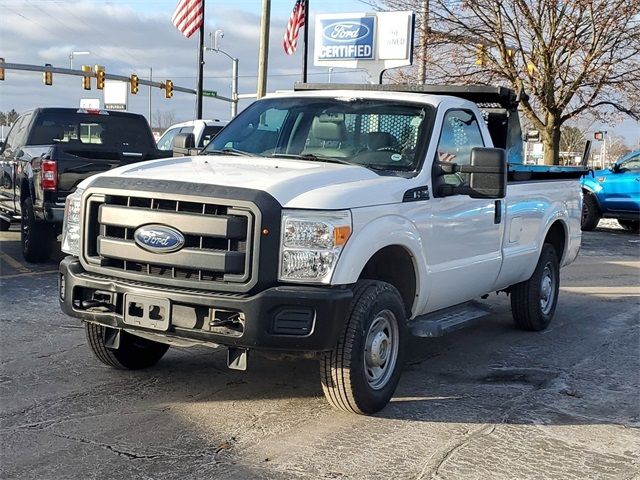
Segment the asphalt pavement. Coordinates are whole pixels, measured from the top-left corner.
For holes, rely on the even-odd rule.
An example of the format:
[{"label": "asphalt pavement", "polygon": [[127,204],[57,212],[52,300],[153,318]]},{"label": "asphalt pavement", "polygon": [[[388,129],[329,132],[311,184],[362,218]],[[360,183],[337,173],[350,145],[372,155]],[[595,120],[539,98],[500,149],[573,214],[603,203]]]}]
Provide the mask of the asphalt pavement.
[{"label": "asphalt pavement", "polygon": [[86,344],[82,324],[60,312],[56,297],[56,261],[34,267],[20,259],[18,231],[0,233],[0,479],[138,478],[149,479],[249,478],[538,479],[640,479],[640,236],[619,230],[614,222],[603,222],[604,228],[584,234],[582,251],[576,263],[563,270],[560,300],[553,324],[543,333],[517,331],[512,324],[508,300],[504,295],[490,297],[495,311],[481,324],[440,339],[416,339],[411,342],[409,360],[394,399],[386,409],[371,417],[357,416],[331,410],[322,397],[317,363],[311,360],[275,361],[252,355],[247,373],[227,370],[225,351],[205,348],[171,349],[154,369],[129,373],[110,369],[96,361]]}]

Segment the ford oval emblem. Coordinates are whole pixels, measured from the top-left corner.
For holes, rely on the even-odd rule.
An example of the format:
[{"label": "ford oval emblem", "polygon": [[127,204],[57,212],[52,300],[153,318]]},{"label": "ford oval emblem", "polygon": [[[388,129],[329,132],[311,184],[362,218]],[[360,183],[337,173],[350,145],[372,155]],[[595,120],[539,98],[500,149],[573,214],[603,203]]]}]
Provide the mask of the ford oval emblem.
[{"label": "ford oval emblem", "polygon": [[369,27],[365,24],[354,21],[344,21],[342,22],[335,22],[328,25],[323,29],[323,37],[328,40],[336,42],[354,42],[368,36],[369,34]]},{"label": "ford oval emblem", "polygon": [[148,251],[156,253],[165,253],[174,252],[182,248],[185,243],[185,238],[183,234],[177,230],[167,226],[155,224],[142,226],[135,230],[134,235],[135,244]]}]

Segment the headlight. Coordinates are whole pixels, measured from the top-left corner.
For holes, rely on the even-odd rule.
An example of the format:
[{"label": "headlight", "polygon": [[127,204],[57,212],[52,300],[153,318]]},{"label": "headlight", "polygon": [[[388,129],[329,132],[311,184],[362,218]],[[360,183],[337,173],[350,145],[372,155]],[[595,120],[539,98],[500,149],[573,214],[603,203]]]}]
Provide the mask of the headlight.
[{"label": "headlight", "polygon": [[63,224],[62,239],[62,251],[70,255],[79,256],[80,249],[81,227],[81,199],[83,190],[78,189],[66,198]]},{"label": "headlight", "polygon": [[282,215],[280,269],[280,280],[289,281],[302,281],[324,283],[328,283],[338,260],[340,254],[351,233],[351,215],[349,211],[318,212],[314,211],[284,211]]}]

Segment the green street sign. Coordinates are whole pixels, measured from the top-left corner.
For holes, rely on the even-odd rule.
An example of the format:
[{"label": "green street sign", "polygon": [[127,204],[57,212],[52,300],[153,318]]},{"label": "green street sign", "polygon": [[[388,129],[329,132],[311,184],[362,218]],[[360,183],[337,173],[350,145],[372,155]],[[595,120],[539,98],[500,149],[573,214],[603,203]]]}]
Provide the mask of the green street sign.
[{"label": "green street sign", "polygon": [[203,90],[202,94],[206,97],[217,97],[217,91]]}]

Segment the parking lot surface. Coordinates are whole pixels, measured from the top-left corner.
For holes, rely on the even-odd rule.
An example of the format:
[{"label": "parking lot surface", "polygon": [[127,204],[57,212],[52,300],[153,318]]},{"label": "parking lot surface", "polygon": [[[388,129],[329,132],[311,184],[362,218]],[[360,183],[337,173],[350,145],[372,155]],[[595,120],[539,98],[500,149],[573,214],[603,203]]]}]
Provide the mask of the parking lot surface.
[{"label": "parking lot surface", "polygon": [[56,261],[35,267],[21,261],[17,230],[0,234],[0,478],[101,478],[328,478],[627,479],[640,477],[640,237],[618,229],[615,223],[603,221],[604,228],[584,234],[582,250],[577,262],[563,270],[560,302],[551,328],[541,333],[520,332],[513,327],[506,296],[489,297],[495,312],[481,324],[440,339],[413,339],[408,364],[394,399],[386,409],[372,417],[355,416],[330,409],[322,395],[316,361],[274,361],[252,354],[247,372],[227,371],[225,350],[172,348],[155,368],[134,372],[113,371],[98,362],[86,346],[82,324],[60,312],[56,295]]}]

